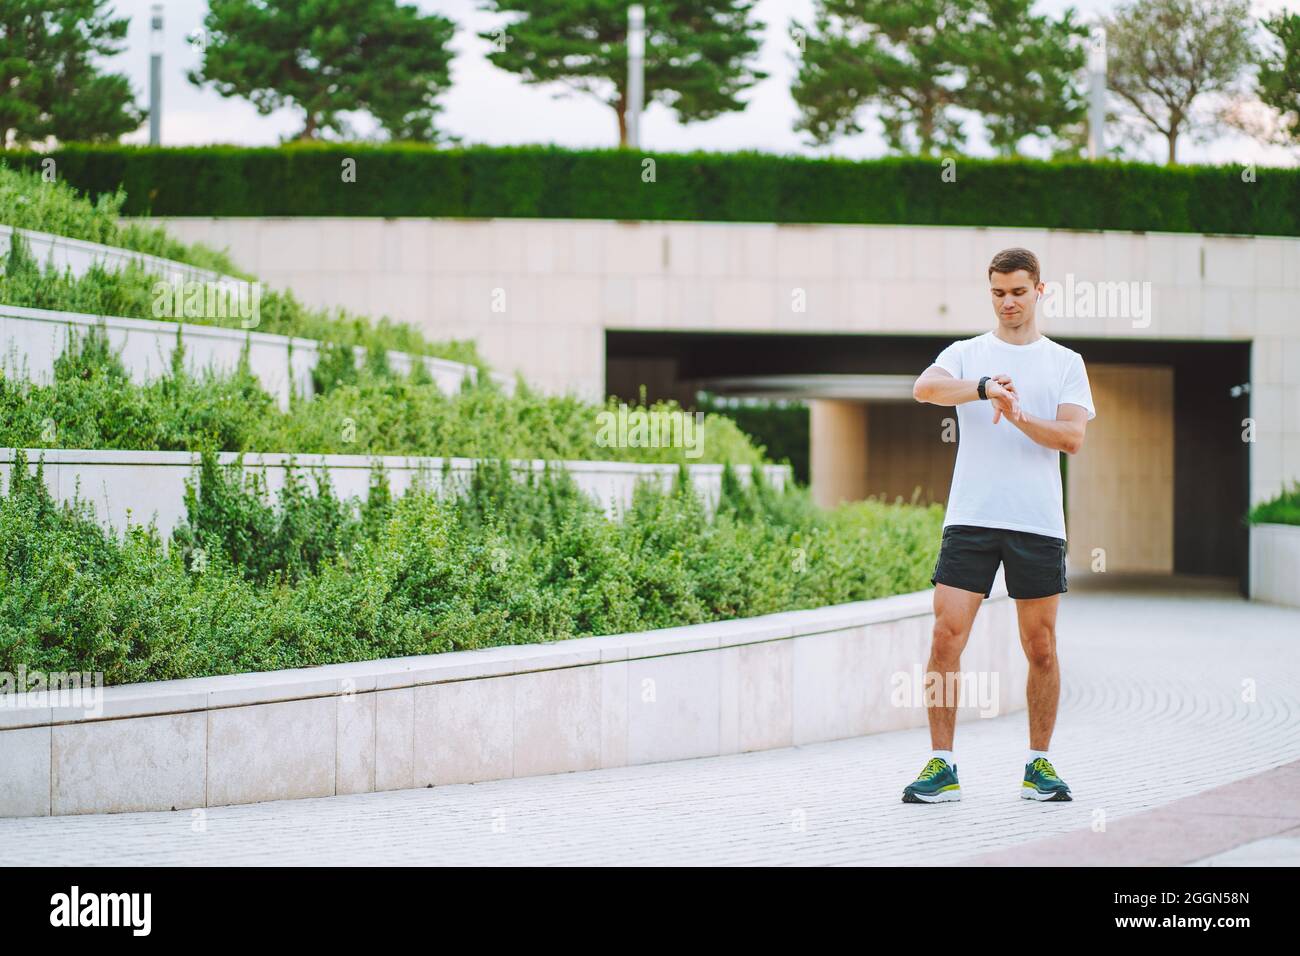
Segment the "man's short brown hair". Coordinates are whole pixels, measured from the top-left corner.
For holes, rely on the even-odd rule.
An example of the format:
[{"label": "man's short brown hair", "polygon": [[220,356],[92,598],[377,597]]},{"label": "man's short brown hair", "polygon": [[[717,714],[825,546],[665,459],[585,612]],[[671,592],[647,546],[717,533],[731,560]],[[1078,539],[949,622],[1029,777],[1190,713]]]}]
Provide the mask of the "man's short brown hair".
[{"label": "man's short brown hair", "polygon": [[1039,261],[1035,254],[1026,248],[1014,247],[999,251],[991,261],[988,272],[990,280],[994,272],[1008,274],[1024,269],[1030,276],[1033,284],[1037,285],[1040,280],[1040,266]]}]

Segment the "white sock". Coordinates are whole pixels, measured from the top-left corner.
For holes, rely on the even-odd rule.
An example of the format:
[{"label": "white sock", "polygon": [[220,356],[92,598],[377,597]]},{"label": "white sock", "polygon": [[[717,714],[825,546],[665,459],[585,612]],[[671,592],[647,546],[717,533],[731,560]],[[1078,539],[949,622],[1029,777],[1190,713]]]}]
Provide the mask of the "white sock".
[{"label": "white sock", "polygon": [[1047,758],[1049,753],[1045,750],[1041,751],[1030,749],[1028,751],[1028,755],[1025,762],[1029,764],[1039,757]]},{"label": "white sock", "polygon": [[955,758],[952,750],[932,750],[932,758],[940,758],[946,761],[951,766],[955,766]]}]

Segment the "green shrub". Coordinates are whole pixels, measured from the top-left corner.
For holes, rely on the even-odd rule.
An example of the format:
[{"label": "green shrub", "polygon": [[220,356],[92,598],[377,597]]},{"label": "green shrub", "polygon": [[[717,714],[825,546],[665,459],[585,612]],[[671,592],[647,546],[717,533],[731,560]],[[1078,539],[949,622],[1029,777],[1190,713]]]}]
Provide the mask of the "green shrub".
[{"label": "green shrub", "polygon": [[499,461],[478,467],[464,495],[438,495],[418,487],[394,502],[383,487],[367,507],[296,487],[270,509],[263,485],[224,475],[209,459],[201,466],[200,491],[187,497],[188,519],[167,549],[152,527],[132,526],[121,538],[101,530],[86,502],[56,505],[20,454],[8,488],[0,497],[0,670],[102,671],[110,684],[284,668],[636,631],[868,599],[926,588],[939,543],[942,510],[869,501],[826,512],[811,506],[806,488],[786,491],[727,482],[726,502],[711,518],[686,483],[664,492],[643,483],[622,520],[609,520],[561,469],[513,479]]},{"label": "green shrub", "polygon": [[[52,152],[62,178],[94,197],[125,189],[127,215],[226,216],[519,217],[632,220],[865,223],[1300,235],[1300,169],[1263,168],[1249,189],[1241,188],[1240,165],[1171,167],[1139,163],[959,158],[959,177],[942,184],[939,159],[897,156],[863,161],[743,152],[655,153],[655,183],[642,182],[643,151],[526,146],[442,149],[410,144],[321,143],[276,147],[166,147],[66,145]],[[343,158],[355,159],[362,189],[340,184],[339,169]],[[36,170],[47,153],[11,153],[12,164]]]},{"label": "green shrub", "polygon": [[698,410],[720,414],[734,421],[738,428],[758,444],[763,445],[772,461],[790,464],[796,481],[807,484],[810,480],[810,408],[805,402],[784,400],[734,399],[701,393],[695,405]]},{"label": "green shrub", "polygon": [[[318,360],[312,371],[313,388],[316,395],[321,396],[341,385],[356,385],[360,376],[352,346],[336,342],[322,342],[318,352]],[[424,368],[419,362],[414,367]]]},{"label": "green shrub", "polygon": [[[569,396],[544,396],[522,385],[510,397],[486,382],[447,396],[425,376],[396,377],[368,362],[349,385],[341,382],[337,373],[318,373],[318,384],[329,384],[329,391],[310,400],[295,399],[284,413],[249,369],[246,348],[237,367],[228,373],[185,371],[180,347],[167,375],[142,385],[132,383],[119,359],[109,350],[103,330],[95,325],[85,335],[70,333],[70,345],[55,363],[54,382],[45,386],[0,375],[0,447],[309,453],[566,460],[620,460],[669,463],[694,461],[762,464],[763,454],[728,419],[714,415],[704,418],[702,456],[688,459],[691,449],[679,446],[643,447],[600,444],[598,418],[604,407]],[[662,414],[681,412],[675,405],[660,402],[647,411]]]},{"label": "green shrub", "polygon": [[[120,269],[110,269],[96,262],[81,276],[36,262],[21,237],[14,237],[0,279],[0,304],[94,315],[173,321],[167,309],[156,315],[157,288],[160,278],[133,261]],[[388,349],[431,355],[475,366],[485,378],[489,371],[472,340],[427,341],[411,327],[382,320],[376,325],[340,309],[331,311],[308,309],[290,293],[265,290],[261,293],[256,331],[318,340],[334,348],[336,362],[356,345],[368,349],[370,367],[378,373],[386,368]],[[186,322],[243,329],[240,315],[201,315],[182,319]]]},{"label": "green shrub", "polygon": [[1300,525],[1300,481],[1293,481],[1290,489],[1284,488],[1273,498],[1258,504],[1249,511],[1247,521],[1252,524],[1271,523]]},{"label": "green shrub", "polygon": [[70,344],[55,362],[53,383],[42,386],[0,375],[0,447],[33,447],[153,450],[245,450],[261,422],[279,414],[273,398],[263,390],[247,365],[247,351],[235,371],[221,376],[210,372],[192,376],[174,363],[171,373],[145,385],[133,384],[119,358],[109,350],[103,329],[92,326],[85,335],[69,329]]},{"label": "green shrub", "polygon": [[185,565],[192,568],[218,550],[244,578],[262,585],[280,581],[296,583],[356,545],[364,535],[380,526],[392,510],[384,473],[377,467],[372,478],[371,496],[363,505],[338,500],[323,468],[313,472],[315,494],[309,493],[298,468],[288,468],[274,507],[267,494],[265,470],[244,470],[242,456],[228,466],[220,467],[213,452],[203,452],[195,479],[186,482],[185,504],[188,518],[172,533],[173,546],[179,546]]},{"label": "green shrub", "polygon": [[10,168],[0,161],[0,223],[13,227],[48,233],[118,247],[177,261],[236,277],[251,278],[239,271],[226,255],[198,243],[187,245],[171,237],[163,228],[134,223],[122,225],[119,221],[127,196],[120,186],[111,191],[101,191],[93,203],[81,197],[73,187],[57,179],[47,182],[37,175]]}]

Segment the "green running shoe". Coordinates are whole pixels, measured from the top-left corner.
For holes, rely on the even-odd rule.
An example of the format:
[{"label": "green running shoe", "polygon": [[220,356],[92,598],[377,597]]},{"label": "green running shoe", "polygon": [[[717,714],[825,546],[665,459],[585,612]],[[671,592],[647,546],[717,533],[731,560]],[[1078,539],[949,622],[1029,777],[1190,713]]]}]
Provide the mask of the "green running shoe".
[{"label": "green running shoe", "polygon": [[1051,763],[1046,758],[1040,757],[1025,765],[1024,778],[1020,794],[1022,798],[1040,801],[1071,801],[1072,797],[1068,786],[1056,773]]},{"label": "green running shoe", "polygon": [[930,803],[960,801],[960,789],[955,765],[949,765],[943,758],[932,757],[927,763],[916,780],[905,788],[901,802],[918,803]]}]

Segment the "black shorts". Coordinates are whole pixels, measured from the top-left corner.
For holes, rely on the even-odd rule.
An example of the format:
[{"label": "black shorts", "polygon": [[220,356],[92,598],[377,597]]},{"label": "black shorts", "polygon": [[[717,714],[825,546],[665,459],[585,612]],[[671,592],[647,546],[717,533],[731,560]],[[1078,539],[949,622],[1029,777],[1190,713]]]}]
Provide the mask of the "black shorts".
[{"label": "black shorts", "polygon": [[932,584],[943,584],[989,597],[999,563],[1003,563],[1008,594],[1012,599],[1030,599],[1046,597],[1066,591],[1066,539],[1027,532],[967,525],[951,525],[944,528],[940,551],[931,580]]}]

